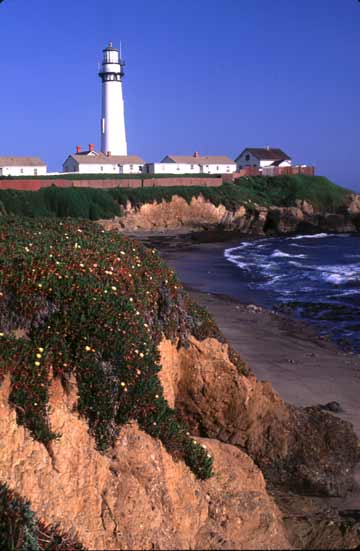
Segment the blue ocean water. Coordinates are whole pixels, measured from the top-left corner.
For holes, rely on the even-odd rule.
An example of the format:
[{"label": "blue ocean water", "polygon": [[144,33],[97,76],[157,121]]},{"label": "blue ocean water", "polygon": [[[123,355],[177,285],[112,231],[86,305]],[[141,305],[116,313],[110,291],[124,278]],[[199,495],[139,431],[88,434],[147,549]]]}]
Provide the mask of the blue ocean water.
[{"label": "blue ocean water", "polygon": [[225,259],[237,267],[237,278],[239,287],[251,294],[255,302],[275,309],[307,321],[314,325],[321,334],[326,334],[340,346],[360,352],[360,236],[344,235],[316,234],[318,235],[260,239],[253,241],[243,242],[237,246],[226,249],[224,253]]}]

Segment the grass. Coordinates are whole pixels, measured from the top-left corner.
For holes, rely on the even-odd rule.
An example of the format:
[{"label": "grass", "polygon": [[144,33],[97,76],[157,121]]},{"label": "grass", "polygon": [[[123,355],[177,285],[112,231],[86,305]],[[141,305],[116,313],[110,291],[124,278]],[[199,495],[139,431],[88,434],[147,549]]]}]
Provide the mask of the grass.
[{"label": "grass", "polygon": [[[156,252],[115,232],[106,232],[90,222],[19,218],[2,218],[0,222],[0,385],[6,373],[10,373],[11,385],[9,401],[17,414],[17,421],[28,429],[33,437],[47,446],[50,452],[51,441],[62,437],[53,431],[48,416],[50,373],[61,380],[66,389],[71,374],[76,377],[79,392],[78,411],[86,419],[100,452],[104,452],[113,445],[122,425],[135,419],[141,428],[154,437],[159,438],[176,460],[183,460],[200,479],[209,478],[212,473],[212,456],[193,439],[165,399],[158,375],[160,369],[158,345],[163,335],[183,343],[190,331],[190,317],[184,301],[183,291],[174,274],[160,259]],[[20,328],[26,334],[18,339],[14,332]]]},{"label": "grass", "polygon": [[242,205],[252,209],[257,205],[287,207],[295,206],[297,201],[305,200],[311,203],[321,212],[335,212],[345,204],[350,191],[335,184],[323,177],[315,176],[296,175],[294,176],[260,177],[243,177],[232,183],[228,183],[218,187],[185,186],[143,188],[119,188],[103,189],[81,188],[58,188],[54,186],[34,192],[30,191],[0,190],[0,213],[35,217],[70,217],[94,220],[111,218],[121,215],[121,207],[129,202],[136,208],[145,203],[165,201],[169,203],[174,195],[180,196],[190,203],[192,198],[201,195],[217,206],[221,204],[233,212]]}]

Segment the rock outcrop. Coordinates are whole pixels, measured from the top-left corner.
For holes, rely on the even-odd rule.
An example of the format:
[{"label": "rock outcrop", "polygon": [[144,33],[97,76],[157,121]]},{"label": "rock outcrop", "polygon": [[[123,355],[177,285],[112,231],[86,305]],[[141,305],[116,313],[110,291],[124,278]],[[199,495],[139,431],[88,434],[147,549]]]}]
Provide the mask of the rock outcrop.
[{"label": "rock outcrop", "polygon": [[340,232],[357,232],[360,228],[360,196],[352,193],[343,207],[333,212],[324,212],[316,208],[307,201],[297,201],[294,207],[260,206],[254,203],[241,206],[233,211],[229,210],[222,204],[216,206],[201,195],[194,197],[188,203],[184,198],[174,195],[169,202],[165,201],[146,203],[136,207],[129,202],[123,209],[122,216],[114,219],[102,221],[104,227],[111,228],[116,227],[127,231],[142,230],[149,231],[189,229],[220,229],[231,230],[253,235],[281,235],[291,233]]},{"label": "rock outcrop", "polygon": [[50,395],[50,418],[53,429],[61,433],[61,439],[53,443],[53,458],[41,443],[34,441],[27,430],[17,424],[15,410],[8,406],[9,382],[8,378],[0,389],[0,479],[22,496],[30,499],[32,510],[46,523],[58,524],[70,534],[75,532],[83,545],[90,549],[269,549],[289,548],[289,544],[278,508],[268,493],[260,470],[247,455],[233,446],[215,440],[199,439],[200,443],[210,449],[216,461],[216,475],[208,481],[199,481],[182,462],[175,462],[160,442],[141,431],[135,423],[124,426],[112,450],[104,455],[97,451],[93,437],[89,435],[87,424],[73,411],[77,398],[76,385],[72,381],[70,393],[66,394],[58,380],[52,383]]},{"label": "rock outcrop", "polygon": [[168,401],[178,409],[189,424],[193,434],[205,435],[239,447],[251,456],[270,480],[300,494],[337,496],[342,495],[353,485],[353,468],[360,459],[358,439],[348,423],[317,408],[295,408],[284,402],[268,382],[259,382],[252,374],[244,375],[230,359],[228,345],[212,338],[200,341],[191,336],[189,349],[178,349],[168,341],[161,342],[162,371],[160,376]]}]

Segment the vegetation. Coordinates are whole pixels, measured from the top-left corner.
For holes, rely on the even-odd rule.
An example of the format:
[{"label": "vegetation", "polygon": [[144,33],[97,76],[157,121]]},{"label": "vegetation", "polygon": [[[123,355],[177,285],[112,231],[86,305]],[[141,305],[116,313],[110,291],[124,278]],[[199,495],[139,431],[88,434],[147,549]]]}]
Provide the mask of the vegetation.
[{"label": "vegetation", "polygon": [[18,422],[28,428],[34,438],[44,443],[51,453],[51,441],[62,436],[53,432],[48,418],[48,402],[50,374],[60,379],[66,389],[71,375],[76,377],[79,392],[78,411],[86,420],[101,452],[112,446],[122,425],[134,418],[147,433],[159,438],[176,460],[183,459],[199,478],[208,478],[212,473],[212,457],[199,443],[192,439],[164,398],[163,390],[157,375],[160,369],[158,347],[162,335],[185,342],[190,330],[191,322],[183,291],[174,274],[160,259],[155,250],[151,250],[114,232],[107,232],[88,222],[2,218],[0,222],[0,382],[8,372],[11,379],[10,403],[16,409]]},{"label": "vegetation", "polygon": [[260,176],[241,178],[235,182],[240,188],[243,197],[242,201],[251,201],[264,206],[270,205],[287,207],[296,205],[297,200],[301,201],[305,200],[311,203],[317,208],[323,211],[332,212],[344,205],[347,197],[351,192],[344,188],[333,183],[325,177],[317,176],[295,175],[290,176],[284,175],[285,176],[264,177]]},{"label": "vegetation", "polygon": [[88,219],[93,220],[104,218],[111,218],[120,214],[120,210],[119,206],[106,191],[98,189],[88,188],[61,188],[53,186],[34,192],[30,191],[0,190],[0,212],[22,216],[28,216],[36,218],[41,217],[56,217],[63,218],[68,217]]},{"label": "vegetation", "polygon": [[310,202],[321,211],[333,212],[343,206],[350,191],[334,184],[324,177],[299,175],[293,176],[263,177],[243,177],[232,183],[228,183],[218,187],[186,186],[143,188],[116,188],[104,189],[82,188],[58,188],[54,186],[42,189],[36,192],[28,191],[0,190],[0,213],[36,217],[74,217],[94,220],[109,218],[121,215],[121,206],[125,206],[128,201],[137,208],[144,203],[165,201],[170,202],[174,195],[182,197],[189,203],[193,197],[203,196],[215,205],[223,204],[227,209],[233,211],[243,205],[251,209],[258,205],[268,206],[270,205],[287,207],[296,205],[297,200]]},{"label": "vegetation", "polygon": [[66,535],[59,532],[57,528],[52,526],[46,526],[37,520],[30,508],[29,502],[21,498],[13,492],[8,489],[6,485],[0,483],[0,548],[9,551],[15,551],[19,550],[24,551],[80,551],[84,550],[83,546],[74,538]]}]

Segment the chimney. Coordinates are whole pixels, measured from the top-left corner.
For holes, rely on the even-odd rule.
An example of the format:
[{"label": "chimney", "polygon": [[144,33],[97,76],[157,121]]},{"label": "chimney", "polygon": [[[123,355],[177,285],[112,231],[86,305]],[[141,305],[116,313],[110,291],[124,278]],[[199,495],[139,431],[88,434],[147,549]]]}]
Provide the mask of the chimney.
[{"label": "chimney", "polygon": [[93,152],[94,150],[94,144],[89,144],[89,152]]},{"label": "chimney", "polygon": [[111,151],[107,151],[106,156],[109,157],[111,156]]},{"label": "chimney", "polygon": [[200,152],[195,151],[197,152],[194,152],[193,156],[194,158],[198,158],[200,156],[199,153]]},{"label": "chimney", "polygon": [[81,147],[82,146],[78,145],[76,147],[76,152],[77,154],[81,153]]}]

